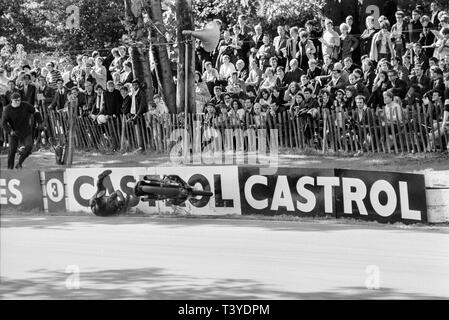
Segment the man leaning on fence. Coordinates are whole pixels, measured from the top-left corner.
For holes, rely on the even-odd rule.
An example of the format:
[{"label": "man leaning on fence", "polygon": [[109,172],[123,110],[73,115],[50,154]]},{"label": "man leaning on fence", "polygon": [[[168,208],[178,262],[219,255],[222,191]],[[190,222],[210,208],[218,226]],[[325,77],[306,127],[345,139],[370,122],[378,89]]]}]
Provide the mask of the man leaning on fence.
[{"label": "man leaning on fence", "polygon": [[143,134],[142,130],[144,130],[147,128],[142,128],[137,121],[142,115],[148,111],[148,107],[145,92],[142,88],[139,80],[136,79],[132,81],[131,96],[131,104],[129,108],[129,113],[128,110],[123,110],[126,112],[127,122],[134,124],[137,131],[137,135],[139,147],[138,151],[143,151],[144,149]]}]

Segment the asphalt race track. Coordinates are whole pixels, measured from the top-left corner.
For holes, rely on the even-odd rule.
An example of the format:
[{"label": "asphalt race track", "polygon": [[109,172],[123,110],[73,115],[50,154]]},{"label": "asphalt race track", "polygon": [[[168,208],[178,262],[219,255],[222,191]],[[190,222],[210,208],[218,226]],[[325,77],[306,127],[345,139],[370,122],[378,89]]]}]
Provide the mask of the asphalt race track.
[{"label": "asphalt race track", "polygon": [[335,221],[285,221],[230,219],[123,217],[100,218],[87,216],[10,216],[1,217],[1,269],[0,298],[5,299],[270,299],[449,299],[449,227],[442,227],[388,225]]}]

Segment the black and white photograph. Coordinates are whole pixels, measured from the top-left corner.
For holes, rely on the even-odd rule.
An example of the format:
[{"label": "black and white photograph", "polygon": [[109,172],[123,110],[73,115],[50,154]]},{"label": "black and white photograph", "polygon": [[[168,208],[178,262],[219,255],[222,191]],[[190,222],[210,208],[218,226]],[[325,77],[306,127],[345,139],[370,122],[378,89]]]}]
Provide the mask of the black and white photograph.
[{"label": "black and white photograph", "polygon": [[443,0],[194,0],[0,0],[0,300],[138,300],[171,302],[154,307],[167,319],[282,319],[280,301],[321,300],[449,300],[449,1]]}]

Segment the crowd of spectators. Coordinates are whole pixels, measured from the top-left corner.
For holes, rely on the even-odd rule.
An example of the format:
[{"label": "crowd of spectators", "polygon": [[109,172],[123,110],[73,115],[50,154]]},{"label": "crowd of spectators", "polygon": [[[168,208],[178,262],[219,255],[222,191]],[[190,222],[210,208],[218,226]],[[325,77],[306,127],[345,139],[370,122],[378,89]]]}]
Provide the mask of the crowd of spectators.
[{"label": "crowd of spectators", "polygon": [[[448,132],[449,124],[449,12],[443,11],[435,1],[428,9],[418,5],[411,13],[397,9],[394,22],[383,16],[376,21],[372,15],[366,17],[365,30],[356,35],[356,23],[350,14],[339,26],[329,19],[307,21],[304,26],[278,26],[276,36],[264,31],[261,24],[249,25],[247,16],[241,15],[233,26],[221,26],[221,38],[215,51],[207,53],[198,41],[196,49],[196,112],[204,115],[205,125],[230,119],[236,123],[244,122],[249,114],[260,124],[268,114],[275,116],[286,111],[292,116],[318,121],[327,110],[342,113],[356,111],[361,118],[368,108],[380,115],[385,108],[387,121],[397,123],[405,120],[404,111],[407,106],[431,104],[441,117],[429,128],[438,136]],[[43,67],[38,59],[31,64],[16,68],[8,75],[4,68],[0,68],[0,107],[9,104],[11,93],[20,92],[23,101],[44,109],[65,110],[71,102],[77,104],[77,116],[87,116],[96,122],[107,121],[108,117],[124,114],[131,120],[146,112],[158,114],[168,112],[162,98],[156,94],[157,107],[148,106],[139,82],[134,79],[131,60],[126,47],[113,48],[107,57],[101,57],[98,52],[76,56],[75,66],[68,61],[49,62]]]},{"label": "crowd of spectators", "polygon": [[442,10],[437,2],[432,2],[430,9],[419,5],[409,14],[399,9],[395,13],[395,21],[390,21],[384,16],[380,16],[377,22],[372,15],[366,17],[365,29],[359,35],[352,15],[347,16],[344,22],[336,26],[331,19],[306,21],[304,27],[292,26],[278,26],[276,36],[265,32],[260,24],[250,26],[245,15],[240,15],[236,24],[229,28],[222,28],[222,37],[216,50],[209,54],[198,48],[197,85],[197,111],[205,114],[206,119],[224,119],[231,117],[244,122],[247,114],[263,118],[268,114],[275,116],[286,111],[293,117],[307,118],[316,121],[322,118],[325,111],[350,114],[355,110],[361,119],[369,108],[379,116],[385,116],[388,122],[396,124],[406,121],[405,109],[409,106],[420,105],[425,107],[431,105],[436,114],[441,115],[430,124],[429,132],[433,130],[432,137],[443,135],[449,129],[449,13]]}]

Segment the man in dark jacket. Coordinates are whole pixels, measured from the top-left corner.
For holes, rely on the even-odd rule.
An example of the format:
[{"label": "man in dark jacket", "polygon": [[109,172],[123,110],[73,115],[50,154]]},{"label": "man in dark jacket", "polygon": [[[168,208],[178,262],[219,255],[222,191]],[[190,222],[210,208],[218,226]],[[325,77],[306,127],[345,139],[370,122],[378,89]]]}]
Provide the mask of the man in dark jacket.
[{"label": "man in dark jacket", "polygon": [[404,99],[408,91],[406,82],[398,78],[398,76],[397,71],[393,69],[388,71],[388,78],[391,85],[394,96],[398,96],[400,99]]},{"label": "man in dark jacket", "polygon": [[[132,87],[131,104],[128,121],[134,122],[141,116],[148,111],[148,104],[147,104],[145,91],[141,87],[139,80],[132,80]],[[137,151],[143,151],[144,147],[143,138],[143,133],[141,127],[137,125],[137,132],[139,148]]]},{"label": "man in dark jacket", "polygon": [[68,90],[68,89],[63,86],[63,81],[62,79],[58,79],[56,83],[57,88],[55,90],[55,94],[52,102],[49,107],[50,109],[54,109],[58,110],[63,109],[67,100]]},{"label": "man in dark jacket", "polygon": [[107,90],[103,93],[104,97],[104,108],[101,114],[108,115],[114,115],[119,116],[122,105],[123,98],[122,97],[119,90],[115,89],[115,87],[113,81],[108,81],[107,84]]},{"label": "man in dark jacket", "polygon": [[129,90],[127,86],[124,86],[120,88],[120,92],[123,99],[121,110],[122,115],[126,115],[130,114],[131,106],[131,97],[129,94]]},{"label": "man in dark jacket", "polygon": [[38,124],[40,128],[42,125],[42,119],[40,115],[33,106],[26,102],[22,102],[20,93],[14,93],[11,97],[11,104],[7,105],[2,115],[1,125],[9,134],[9,145],[10,147],[7,164],[8,169],[13,169],[14,167],[15,157],[19,144],[24,145],[24,149],[21,153],[18,162],[15,167],[17,169],[21,169],[24,161],[32,152],[33,142],[33,129],[31,126],[31,117],[34,116],[34,119]]},{"label": "man in dark jacket", "polygon": [[80,92],[79,91],[78,87],[72,87],[70,90],[70,95],[69,95],[66,103],[65,108],[67,108],[71,105],[75,107],[76,109],[76,115],[78,116],[82,116],[86,108],[86,98],[84,93]]},{"label": "man in dark jacket", "polygon": [[148,106],[147,104],[145,91],[141,88],[140,82],[137,80],[133,80],[132,85],[131,106],[130,112],[133,116],[132,119],[133,121],[137,119],[137,117],[142,115],[148,111]]},{"label": "man in dark jacket", "polygon": [[36,88],[31,82],[31,77],[28,73],[23,76],[23,85],[21,89],[20,90],[21,96],[21,100],[30,104],[34,106],[36,103]]}]

